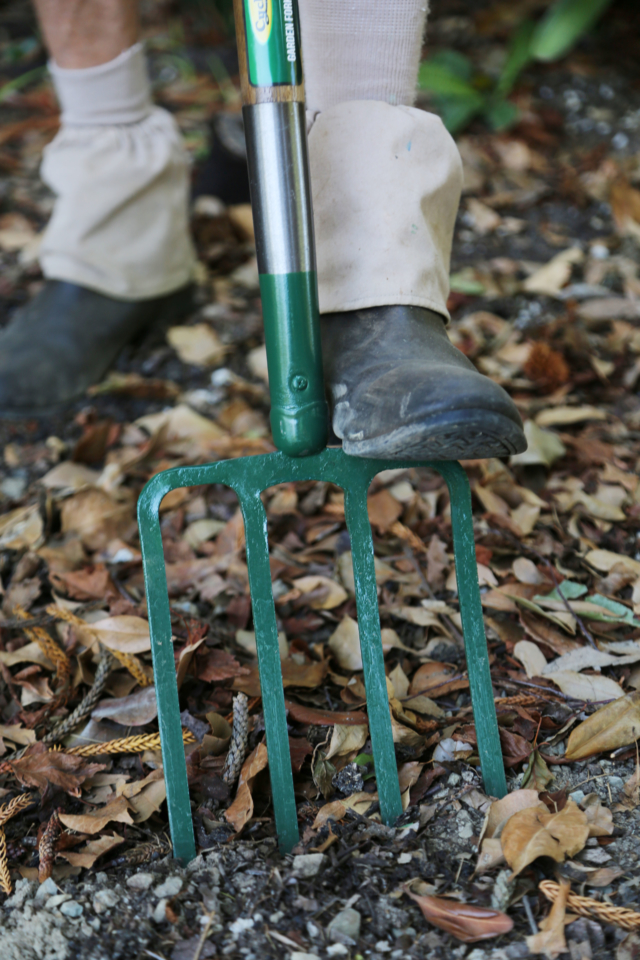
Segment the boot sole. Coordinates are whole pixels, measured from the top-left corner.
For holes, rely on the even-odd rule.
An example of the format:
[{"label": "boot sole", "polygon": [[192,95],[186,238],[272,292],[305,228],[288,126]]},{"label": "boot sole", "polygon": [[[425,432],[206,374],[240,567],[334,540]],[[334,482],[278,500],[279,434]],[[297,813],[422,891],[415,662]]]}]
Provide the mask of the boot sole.
[{"label": "boot sole", "polygon": [[437,421],[404,426],[387,434],[365,440],[343,440],[343,450],[349,455],[367,458],[407,460],[457,460],[464,459],[503,458],[525,451],[527,444],[522,428],[503,414],[477,411],[457,411],[446,417],[439,416]]}]

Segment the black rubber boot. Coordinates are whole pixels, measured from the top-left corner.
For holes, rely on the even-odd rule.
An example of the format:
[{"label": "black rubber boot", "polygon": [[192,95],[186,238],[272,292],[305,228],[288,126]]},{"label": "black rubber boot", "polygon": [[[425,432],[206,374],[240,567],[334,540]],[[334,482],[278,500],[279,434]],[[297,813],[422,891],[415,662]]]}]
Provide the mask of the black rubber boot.
[{"label": "black rubber boot", "polygon": [[16,313],[7,327],[0,331],[0,417],[43,416],[82,394],[90,385],[101,379],[126,344],[136,339],[154,325],[175,322],[188,314],[192,306],[191,286],[158,298],[136,301],[119,300],[68,282],[49,280],[34,299]]},{"label": "black rubber boot", "polygon": [[412,306],[386,306],[321,316],[325,376],[332,406],[333,430],[342,441],[346,454],[372,458],[442,460],[505,457],[525,450],[527,445],[517,407],[505,391],[479,371],[448,339],[442,317],[428,309]]}]

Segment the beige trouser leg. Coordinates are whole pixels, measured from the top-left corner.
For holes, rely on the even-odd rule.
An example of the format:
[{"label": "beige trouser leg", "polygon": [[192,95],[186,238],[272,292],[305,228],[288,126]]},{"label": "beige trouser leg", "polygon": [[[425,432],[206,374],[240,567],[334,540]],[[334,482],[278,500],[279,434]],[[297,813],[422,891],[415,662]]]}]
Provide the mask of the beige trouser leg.
[{"label": "beige trouser leg", "polygon": [[446,306],[451,245],[462,180],[462,166],[456,146],[438,117],[412,107],[427,10],[426,0],[394,0],[385,4],[373,4],[368,0],[299,0],[307,106],[312,121],[309,137],[321,313],[336,312],[383,305],[410,304],[427,307],[448,318]]},{"label": "beige trouser leg", "polygon": [[42,168],[42,178],[57,195],[53,214],[45,233],[39,256],[45,277],[69,281],[118,298],[133,300],[154,297],[177,290],[191,280],[195,258],[188,233],[189,163],[177,125],[168,112],[153,106],[143,49],[139,43],[105,63],[90,67],[71,69],[51,64],[50,69],[62,110],[61,130],[46,150]]}]

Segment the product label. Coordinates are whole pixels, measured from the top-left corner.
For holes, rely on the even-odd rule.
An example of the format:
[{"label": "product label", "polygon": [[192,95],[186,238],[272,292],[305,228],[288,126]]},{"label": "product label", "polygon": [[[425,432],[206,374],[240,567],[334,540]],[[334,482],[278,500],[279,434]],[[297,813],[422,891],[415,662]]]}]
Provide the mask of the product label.
[{"label": "product label", "polygon": [[298,13],[296,0],[244,0],[248,63],[250,83],[255,86],[298,85],[302,80],[302,71],[300,51],[300,37]]}]

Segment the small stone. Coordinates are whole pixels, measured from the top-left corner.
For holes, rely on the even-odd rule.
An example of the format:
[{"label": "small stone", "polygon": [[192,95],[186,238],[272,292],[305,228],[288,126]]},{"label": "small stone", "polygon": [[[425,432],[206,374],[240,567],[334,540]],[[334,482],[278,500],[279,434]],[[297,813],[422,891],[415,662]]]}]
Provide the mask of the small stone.
[{"label": "small stone", "polygon": [[140,872],[133,875],[126,880],[126,885],[133,890],[146,891],[151,886],[155,879],[152,873]]},{"label": "small stone", "polygon": [[154,889],[154,895],[159,898],[176,896],[181,891],[184,882],[179,876],[170,876],[161,884]]},{"label": "small stone", "polygon": [[302,951],[293,951],[289,956],[290,960],[319,960],[318,955],[314,953],[310,953]]},{"label": "small stone", "polygon": [[349,949],[342,944],[336,943],[331,945],[326,948],[326,953],[328,957],[345,956],[349,954]]},{"label": "small stone", "polygon": [[229,925],[229,932],[236,938],[254,927],[254,922],[252,918],[244,918],[240,917]]},{"label": "small stone", "polygon": [[569,797],[577,804],[581,803],[585,796],[584,792],[578,789],[570,794]]},{"label": "small stone", "polygon": [[46,900],[50,897],[58,892],[59,888],[53,879],[49,876],[39,887],[35,895],[35,900],[38,901]]},{"label": "small stone", "polygon": [[462,778],[460,774],[456,773],[452,773],[448,778],[447,782],[448,786],[454,787],[460,784]]},{"label": "small stone", "polygon": [[461,819],[458,825],[458,834],[461,839],[469,839],[473,834],[473,825],[469,819]]},{"label": "small stone", "polygon": [[621,777],[617,776],[610,776],[608,779],[609,786],[612,791],[618,792],[623,789],[624,785],[624,781]]},{"label": "small stone", "polygon": [[166,898],[161,898],[158,902],[155,908],[152,916],[155,923],[163,923],[166,919],[166,908],[168,901]]},{"label": "small stone", "polygon": [[73,900],[67,900],[60,907],[60,912],[64,915],[70,918],[79,918],[83,913],[83,906],[75,901]]},{"label": "small stone", "polygon": [[98,902],[103,906],[109,908],[115,907],[119,901],[119,897],[113,890],[105,889],[97,892],[94,898],[94,902]]},{"label": "small stone", "polygon": [[293,860],[293,872],[294,876],[300,879],[309,879],[315,877],[321,870],[327,858],[324,854],[320,853],[310,854],[296,855]]},{"label": "small stone", "polygon": [[338,913],[331,921],[327,927],[327,931],[329,938],[332,942],[336,942],[351,946],[355,944],[359,936],[361,923],[361,914],[353,908],[346,908]]},{"label": "small stone", "polygon": [[49,910],[54,909],[58,907],[63,903],[71,899],[71,895],[62,893],[63,894],[56,894],[48,898],[45,904],[45,909]]},{"label": "small stone", "polygon": [[274,925],[278,923],[284,916],[284,911],[279,910],[269,915],[269,922]]},{"label": "small stone", "polygon": [[316,939],[320,937],[322,932],[320,928],[311,920],[307,922],[306,927],[308,935],[313,939]]},{"label": "small stone", "polygon": [[384,940],[376,941],[375,948],[378,952],[387,952],[391,951],[391,944]]},{"label": "small stone", "polygon": [[403,852],[398,856],[397,860],[398,864],[402,865],[410,863],[412,859],[412,854],[409,852]]}]

